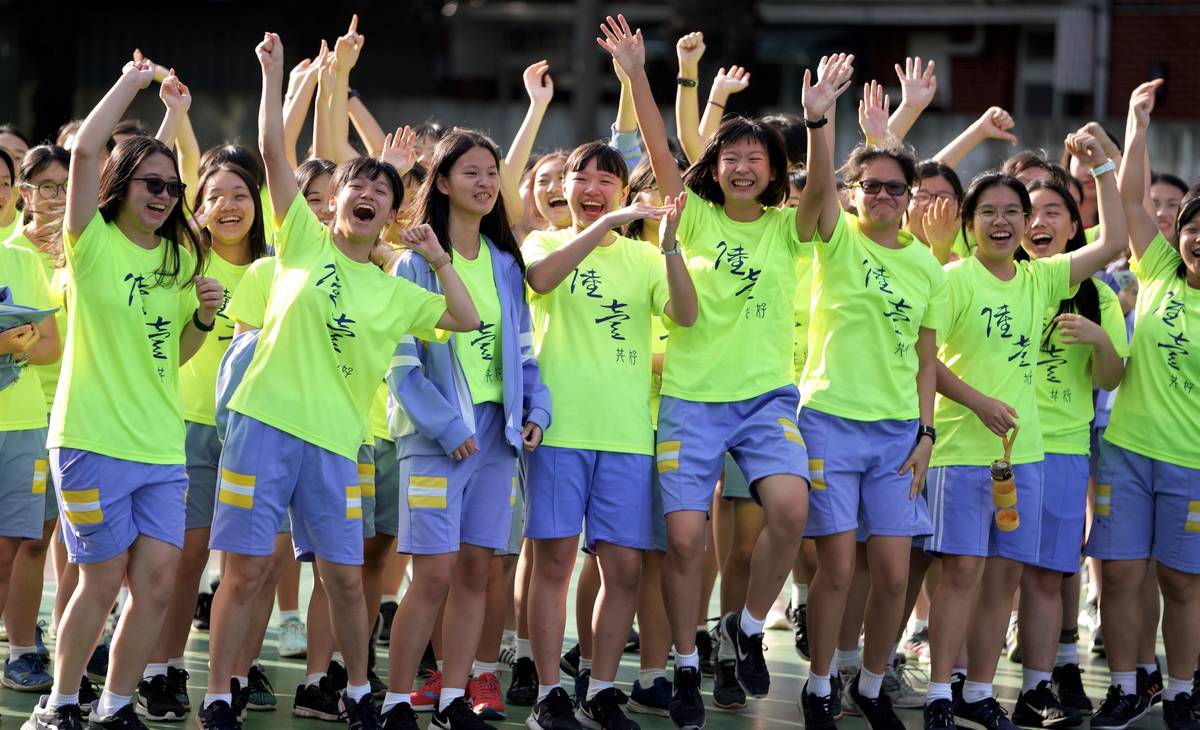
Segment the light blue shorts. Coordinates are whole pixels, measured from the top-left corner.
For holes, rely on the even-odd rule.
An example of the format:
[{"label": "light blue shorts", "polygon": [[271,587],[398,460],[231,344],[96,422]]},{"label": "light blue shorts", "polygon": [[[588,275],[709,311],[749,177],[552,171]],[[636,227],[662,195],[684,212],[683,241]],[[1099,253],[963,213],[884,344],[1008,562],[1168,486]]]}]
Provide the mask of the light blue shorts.
[{"label": "light blue shorts", "polygon": [[184,464],[163,465],[135,462],[71,448],[50,449],[50,461],[58,494],[60,514],[64,517],[62,531],[70,562],[87,564],[105,561],[124,553],[142,534],[182,549],[185,527],[187,478]]},{"label": "light blue shorts", "polygon": [[656,462],[652,459],[648,465],[651,473],[652,495],[651,509],[653,522],[652,529],[653,549],[664,554],[668,548],[668,539],[665,513],[663,507],[663,496],[661,483],[659,479]]},{"label": "light blue shorts", "polygon": [[927,478],[929,510],[933,528],[932,536],[926,543],[926,551],[939,556],[944,554],[983,557],[1000,557],[1032,565],[1037,560],[1041,537],[1043,478],[1043,461],[1013,466],[1020,526],[1011,531],[1000,530],[996,525],[990,468],[986,466],[948,466],[931,468]]},{"label": "light blue shorts", "polygon": [[1040,545],[1038,557],[1031,565],[1072,575],[1079,570],[1086,522],[1088,475],[1088,456],[1046,453],[1044,461],[1044,483]]},{"label": "light blue shorts", "polygon": [[1200,471],[1150,458],[1105,441],[1101,445],[1101,456],[1095,496],[1094,517],[1086,548],[1086,555],[1104,560],[1138,560],[1153,557],[1171,569],[1192,574],[1200,574]]},{"label": "light blue shorts", "polygon": [[186,434],[185,444],[186,458],[186,470],[188,479],[186,529],[209,529],[212,524],[218,471],[221,453],[221,444],[218,431],[216,427],[185,420]]},{"label": "light blue shorts", "polygon": [[0,536],[27,539],[41,539],[45,522],[53,517],[47,506],[47,488],[49,478],[49,467],[46,448],[47,428],[0,431]]},{"label": "light blue shorts", "polygon": [[271,556],[284,512],[290,512],[292,539],[297,559],[308,561],[315,556],[338,564],[361,565],[363,552],[363,505],[362,488],[356,463],[240,413],[231,412],[220,468],[220,478],[209,548],[250,556]]},{"label": "light blue shorts", "polygon": [[399,460],[399,485],[397,552],[413,554],[440,554],[457,552],[463,543],[497,550],[508,546],[512,512],[518,491],[517,472],[517,455],[505,435],[503,405],[489,402],[475,405],[476,441],[480,450],[460,462],[446,456],[410,456]]},{"label": "light blue shorts", "polygon": [[661,399],[656,453],[657,467],[663,494],[663,506],[666,513],[683,510],[708,511],[727,451],[733,457],[749,484],[751,497],[758,501],[755,483],[764,477],[782,474],[796,475],[808,479],[807,450],[795,423],[799,395],[795,386],[785,386],[751,399],[726,403],[694,402],[663,395]]},{"label": "light blue shorts", "polygon": [[398,525],[398,510],[400,490],[399,477],[399,465],[397,460],[395,442],[386,439],[376,438],[374,448],[375,486],[374,527],[375,533],[395,536]]},{"label": "light blue shorts", "polygon": [[530,454],[525,515],[525,538],[548,539],[569,537],[581,534],[586,521],[586,546],[593,551],[596,543],[602,541],[616,545],[643,550],[654,549],[652,466],[654,460],[650,455],[546,446],[542,445]]},{"label": "light blue shorts", "polygon": [[914,447],[918,424],[917,420],[854,421],[804,407],[800,412],[797,424],[808,448],[810,477],[809,514],[804,537],[820,537],[859,530],[864,540],[872,536],[911,537],[929,535],[932,528],[925,499],[919,494],[911,498],[912,475],[898,473]]}]

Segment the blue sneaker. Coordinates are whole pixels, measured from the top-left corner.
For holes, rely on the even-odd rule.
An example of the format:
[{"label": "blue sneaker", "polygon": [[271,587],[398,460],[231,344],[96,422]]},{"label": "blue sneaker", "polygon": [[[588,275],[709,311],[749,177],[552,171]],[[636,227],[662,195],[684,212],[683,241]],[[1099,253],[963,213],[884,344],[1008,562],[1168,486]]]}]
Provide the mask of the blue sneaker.
[{"label": "blue sneaker", "polygon": [[48,673],[40,656],[36,653],[27,653],[22,655],[15,661],[6,660],[4,670],[2,682],[3,686],[20,692],[42,692],[50,688],[53,683],[53,677]]},{"label": "blue sneaker", "polygon": [[110,648],[107,643],[101,643],[96,647],[87,664],[86,669],[86,673],[89,678],[96,683],[102,686],[106,678],[109,664],[109,652]]},{"label": "blue sneaker", "polygon": [[36,653],[42,658],[44,665],[49,666],[51,659],[50,653],[44,643],[44,632],[46,625],[46,621],[38,621],[35,627],[35,641]]},{"label": "blue sneaker", "polygon": [[628,704],[630,711],[645,714],[664,716],[669,716],[669,707],[673,688],[671,682],[664,677],[657,677],[649,687],[642,687],[639,680],[634,681]]},{"label": "blue sneaker", "polygon": [[587,695],[589,681],[590,679],[590,669],[581,669],[576,675],[574,681],[574,699],[576,708],[581,707]]}]

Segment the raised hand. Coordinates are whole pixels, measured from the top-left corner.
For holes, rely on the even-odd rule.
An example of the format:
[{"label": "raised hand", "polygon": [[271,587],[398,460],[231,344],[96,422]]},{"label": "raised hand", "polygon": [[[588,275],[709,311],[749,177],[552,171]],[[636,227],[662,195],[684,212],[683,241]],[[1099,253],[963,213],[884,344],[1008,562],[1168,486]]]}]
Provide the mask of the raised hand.
[{"label": "raised hand", "polygon": [[421,224],[412,228],[399,232],[400,243],[406,248],[416,252],[428,261],[433,261],[446,254],[431,226],[427,224]]},{"label": "raised hand", "polygon": [[185,112],[189,109],[192,100],[188,87],[179,80],[174,69],[170,69],[167,76],[163,79],[160,88],[160,98],[168,110],[174,111]]},{"label": "raised hand", "polygon": [[605,23],[601,24],[601,31],[604,37],[596,39],[598,44],[605,50],[610,53],[627,74],[632,73],[635,69],[642,68],[645,62],[645,53],[644,42],[640,29],[635,32],[632,31],[623,15],[618,15],[618,19],[614,20],[612,16],[608,16]]},{"label": "raised hand", "polygon": [[1082,133],[1068,134],[1065,143],[1065,147],[1070,154],[1084,164],[1093,167],[1103,164],[1108,159],[1101,145],[1097,139],[1090,134]]},{"label": "raised hand", "polygon": [[214,278],[197,275],[194,279],[199,312],[198,317],[204,324],[211,324],[215,319],[217,314],[224,302],[224,287]]},{"label": "raised hand", "polygon": [[133,57],[134,62],[144,62],[150,65],[154,73],[153,80],[160,83],[170,74],[168,69],[160,64],[158,64],[143,55],[139,48],[134,50]]},{"label": "raised hand", "polygon": [[902,89],[902,102],[923,110],[928,107],[936,94],[937,82],[934,72],[935,63],[931,60],[922,67],[922,59],[918,57],[907,57],[903,70],[897,63],[894,68]]},{"label": "raised hand", "polygon": [[135,50],[134,59],[126,63],[122,70],[122,75],[127,76],[135,80],[139,89],[145,89],[153,80],[154,76],[153,65],[142,57],[140,51]]},{"label": "raised hand", "polygon": [[997,139],[1007,141],[1014,146],[1018,144],[1017,137],[1009,132],[1016,124],[1010,114],[999,106],[993,106],[986,110],[976,122],[976,127],[984,134],[986,139]]},{"label": "raised hand", "polygon": [[1121,152],[1115,143],[1101,125],[1094,120],[1083,125],[1077,132],[1090,134],[1098,140],[1107,157],[1114,159],[1120,156]]},{"label": "raised hand", "polygon": [[357,62],[366,37],[357,32],[358,16],[353,14],[347,33],[336,38],[334,52],[339,61],[338,67],[341,72],[348,74]]},{"label": "raised hand", "polygon": [[281,72],[283,63],[283,46],[279,37],[276,33],[267,32],[260,43],[255,48],[256,55],[264,72]]},{"label": "raised hand", "polygon": [[818,80],[816,84],[812,84],[812,71],[806,68],[803,81],[802,94],[802,101],[806,118],[814,122],[825,117],[836,101],[849,87],[853,71],[854,55],[838,54],[833,57],[823,57],[818,68]]},{"label": "raised hand", "polygon": [[544,59],[531,64],[523,71],[522,79],[526,92],[532,103],[544,106],[549,104],[554,95],[554,84],[551,76],[549,63]]},{"label": "raised hand", "polygon": [[686,34],[679,39],[676,44],[676,49],[679,66],[682,68],[686,66],[694,67],[701,59],[706,49],[702,32],[697,31]]},{"label": "raised hand", "polygon": [[863,84],[863,97],[859,103],[858,112],[859,124],[866,138],[867,144],[878,145],[885,143],[888,138],[888,123],[890,112],[890,97],[884,93],[884,87],[876,81],[872,80],[869,84]]},{"label": "raised hand", "polygon": [[926,207],[922,217],[922,225],[925,236],[926,242],[934,252],[944,252],[947,256],[959,231],[957,212],[957,204],[954,199],[939,198],[932,198]]},{"label": "raised hand", "polygon": [[292,68],[289,74],[287,92],[286,96],[291,97],[300,86],[303,81],[311,72],[317,68],[314,64],[312,59],[308,58],[304,58]]},{"label": "raised hand", "polygon": [[1164,80],[1160,78],[1139,85],[1132,93],[1130,99],[1130,114],[1136,121],[1139,127],[1146,128],[1149,124],[1150,116],[1154,108],[1158,88],[1162,86]]},{"label": "raised hand", "polygon": [[391,164],[401,177],[407,174],[412,168],[417,158],[417,153],[415,144],[416,138],[415,131],[408,126],[402,128],[398,127],[395,132],[386,134],[380,157],[381,161]]},{"label": "raised hand", "polygon": [[686,191],[673,198],[666,196],[664,200],[664,215],[659,229],[660,239],[660,249],[664,251],[672,251],[677,245],[676,233],[687,199]]},{"label": "raised hand", "polygon": [[666,207],[658,207],[643,203],[634,203],[628,206],[607,213],[604,217],[605,225],[611,228],[617,228],[635,220],[648,219],[658,220],[663,218],[666,212]]},{"label": "raised hand", "polygon": [[724,67],[719,70],[713,82],[713,91],[718,92],[726,96],[743,91],[750,85],[750,74],[744,67],[733,65],[727,72]]},{"label": "raised hand", "polygon": [[1086,317],[1076,314],[1065,313],[1057,316],[1055,320],[1062,342],[1066,344],[1082,344],[1095,346],[1104,342],[1109,337],[1103,328]]}]

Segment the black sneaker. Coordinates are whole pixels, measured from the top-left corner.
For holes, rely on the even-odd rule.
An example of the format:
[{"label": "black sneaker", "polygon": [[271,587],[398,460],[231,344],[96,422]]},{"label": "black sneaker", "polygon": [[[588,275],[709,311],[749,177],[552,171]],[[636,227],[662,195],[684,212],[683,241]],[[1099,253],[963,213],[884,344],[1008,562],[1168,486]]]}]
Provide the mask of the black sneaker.
[{"label": "black sneaker", "polygon": [[736,678],[735,660],[727,659],[718,662],[713,681],[713,704],[717,707],[723,709],[743,709],[746,705],[746,695]]},{"label": "black sneaker", "polygon": [[844,686],[839,672],[835,671],[830,674],[831,693],[830,698],[831,712],[834,720],[841,720],[845,714],[842,699],[844,691]]},{"label": "black sneaker", "polygon": [[805,730],[833,730],[837,727],[832,706],[832,699],[838,692],[832,691],[830,697],[819,697],[808,692],[808,682],[806,681],[801,690],[799,703],[803,718]]},{"label": "black sneaker", "polygon": [[587,695],[591,671],[590,669],[581,669],[574,679],[573,697],[576,708],[581,707]]},{"label": "black sneaker", "polygon": [[705,710],[700,689],[702,676],[696,667],[675,667],[673,679],[673,691],[669,709],[671,719],[679,730],[702,730],[705,724]]},{"label": "black sneaker", "polygon": [[182,721],[186,714],[186,709],[179,702],[174,692],[168,684],[166,675],[156,675],[148,680],[144,679],[138,684],[137,693],[136,713],[152,721]]},{"label": "black sneaker", "polygon": [[190,698],[188,692],[187,683],[190,677],[189,673],[185,670],[168,666],[166,677],[167,688],[172,692],[179,703],[185,710],[190,710]]},{"label": "black sneaker", "polygon": [[382,701],[386,697],[387,689],[387,685],[378,675],[375,669],[370,668],[367,673],[368,683],[371,688],[371,693],[377,703]]},{"label": "black sneaker", "polygon": [[62,706],[55,709],[48,709],[46,706],[49,699],[49,695],[41,695],[29,718],[22,726],[22,730],[82,730],[83,722],[80,706],[75,704]]},{"label": "black sneaker", "polygon": [[532,706],[537,698],[539,680],[537,675],[536,666],[532,659],[528,657],[521,657],[511,664],[511,682],[505,696],[508,703],[519,706]]},{"label": "black sneaker", "polygon": [[253,711],[275,711],[277,704],[277,699],[272,686],[261,666],[252,664],[248,673],[248,683],[246,695],[246,709]]},{"label": "black sneaker", "polygon": [[807,661],[810,659],[810,646],[807,625],[807,609],[806,604],[802,604],[792,609],[789,614],[789,619],[792,625],[794,637],[794,643],[796,650],[800,657]]},{"label": "black sneaker", "polygon": [[232,707],[238,717],[239,721],[244,721],[250,697],[250,686],[242,687],[240,681],[235,678],[231,678],[230,687],[230,691],[232,699]]},{"label": "black sneaker", "polygon": [[957,672],[952,674],[950,683],[952,698],[954,707],[958,707],[962,702],[963,689],[966,681],[966,675]]},{"label": "black sneaker", "polygon": [[385,601],[381,603],[379,614],[381,621],[381,625],[377,643],[381,646],[389,646],[391,630],[394,617],[398,608],[398,603],[394,601]]},{"label": "black sneaker", "polygon": [[927,703],[923,708],[924,724],[924,730],[953,730],[957,728],[952,700],[938,699]]},{"label": "black sneaker", "polygon": [[715,672],[714,659],[714,649],[712,637],[707,630],[697,630],[695,638],[695,647],[698,654],[700,669],[702,676],[713,677]]},{"label": "black sneaker", "polygon": [[1200,723],[1193,713],[1193,697],[1188,693],[1184,692],[1176,695],[1174,699],[1164,699],[1163,704],[1163,721],[1168,730],[1200,730]]},{"label": "black sneaker", "polygon": [[560,658],[560,669],[569,676],[573,678],[577,677],[579,670],[581,654],[579,646],[577,643]]},{"label": "black sneaker", "polygon": [[526,726],[532,730],[580,730],[581,726],[574,714],[574,704],[571,698],[562,687],[556,687],[543,699],[535,703],[526,721]]},{"label": "black sneaker", "polygon": [[989,697],[982,700],[970,703],[963,701],[954,705],[954,715],[960,719],[974,726],[989,730],[1017,730],[1017,726],[1009,719],[1007,712],[994,697]]},{"label": "black sneaker", "polygon": [[1129,694],[1122,692],[1120,688],[1111,685],[1104,701],[1092,716],[1090,726],[1094,730],[1122,730],[1146,715],[1150,707],[1147,697],[1139,693]]},{"label": "black sneaker", "polygon": [[582,726],[591,730],[640,730],[640,725],[626,716],[620,707],[628,702],[627,696],[620,690],[614,687],[610,687],[600,691],[590,700],[585,700],[576,712],[575,716]]},{"label": "black sneaker", "polygon": [[338,702],[340,693],[334,690],[330,684],[328,677],[322,677],[316,685],[301,685],[297,687],[292,710],[292,716],[318,719],[326,721],[337,721],[341,712]]},{"label": "black sneaker", "polygon": [[859,693],[859,685],[861,678],[861,669],[850,684],[849,691],[850,697],[870,726],[872,730],[903,730],[904,724],[895,713],[889,696],[882,691],[882,686],[876,698],[868,698]]},{"label": "black sneaker", "polygon": [[748,695],[758,698],[764,697],[768,694],[770,686],[770,677],[763,653],[763,633],[752,637],[741,631],[737,612],[730,612],[722,618],[722,635],[732,642],[736,658],[736,675],[739,682]]},{"label": "black sneaker", "polygon": [[232,707],[222,699],[199,709],[196,715],[196,726],[202,730],[241,730],[241,723]]},{"label": "black sneaker", "polygon": [[197,601],[192,625],[195,629],[203,631],[208,631],[210,627],[211,610],[213,599],[213,594],[208,592],[200,592],[197,597]]},{"label": "black sneaker", "polygon": [[1062,705],[1086,714],[1090,715],[1094,708],[1083,687],[1081,677],[1082,671],[1079,665],[1075,663],[1069,663],[1054,668],[1052,672],[1052,690]]},{"label": "black sneaker", "polygon": [[630,633],[624,647],[624,653],[638,653],[640,650],[640,636],[636,629],[631,628]]},{"label": "black sneaker", "polygon": [[1021,727],[1042,728],[1075,728],[1085,720],[1083,714],[1059,701],[1052,691],[1049,681],[1042,681],[1033,689],[1020,694],[1014,708],[1013,722]]},{"label": "black sneaker", "polygon": [[97,713],[93,711],[86,727],[90,730],[148,730],[137,715],[132,704],[127,704],[115,713],[106,717],[97,717]]},{"label": "black sneaker", "polygon": [[81,715],[85,719],[89,718],[94,705],[99,700],[100,690],[98,686],[89,679],[85,673],[81,680],[78,696]]},{"label": "black sneaker", "polygon": [[342,664],[335,660],[331,660],[327,668],[326,675],[330,682],[330,686],[335,692],[339,694],[345,690],[348,684],[348,674],[346,669]]},{"label": "black sneaker", "polygon": [[109,664],[109,657],[110,649],[109,644],[103,642],[96,646],[87,664],[85,673],[91,680],[99,685],[103,685],[106,678]]},{"label": "black sneaker", "polygon": [[1150,706],[1160,703],[1163,697],[1164,685],[1161,670],[1156,668],[1154,672],[1148,672],[1144,669],[1139,667],[1136,671],[1138,692],[1145,696]]},{"label": "black sneaker", "polygon": [[348,694],[343,693],[341,697],[342,709],[338,719],[347,723],[349,730],[382,730],[382,725],[377,707],[374,704],[373,697],[369,694],[356,701],[350,698]]},{"label": "black sneaker", "polygon": [[416,714],[409,703],[399,703],[381,715],[381,720],[385,730],[419,730]]}]

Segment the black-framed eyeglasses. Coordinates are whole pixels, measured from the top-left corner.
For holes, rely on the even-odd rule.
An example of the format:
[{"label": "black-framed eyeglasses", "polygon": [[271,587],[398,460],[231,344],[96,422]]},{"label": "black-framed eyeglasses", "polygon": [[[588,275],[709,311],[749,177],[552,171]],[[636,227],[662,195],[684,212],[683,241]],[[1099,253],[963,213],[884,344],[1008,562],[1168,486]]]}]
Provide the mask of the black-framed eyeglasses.
[{"label": "black-framed eyeglasses", "polygon": [[889,196],[894,197],[901,197],[909,192],[909,187],[907,183],[899,181],[887,181],[887,182],[871,179],[854,182],[851,186],[860,188],[865,194],[872,195],[876,195],[882,190],[886,191]]},{"label": "black-framed eyeglasses", "polygon": [[142,181],[145,185],[148,192],[152,195],[156,195],[160,194],[165,190],[169,197],[177,199],[182,198],[186,188],[185,184],[179,181],[168,181],[158,177],[135,177],[130,180]]},{"label": "black-framed eyeglasses", "polygon": [[936,199],[956,202],[957,199],[954,193],[945,192],[933,193],[923,190],[919,190],[913,193],[914,200],[921,203],[926,203]]},{"label": "black-framed eyeglasses", "polygon": [[66,194],[68,182],[58,183],[50,182],[40,183],[41,184],[22,183],[21,187],[27,190],[36,190],[41,197],[48,199],[56,199],[60,193]]}]

